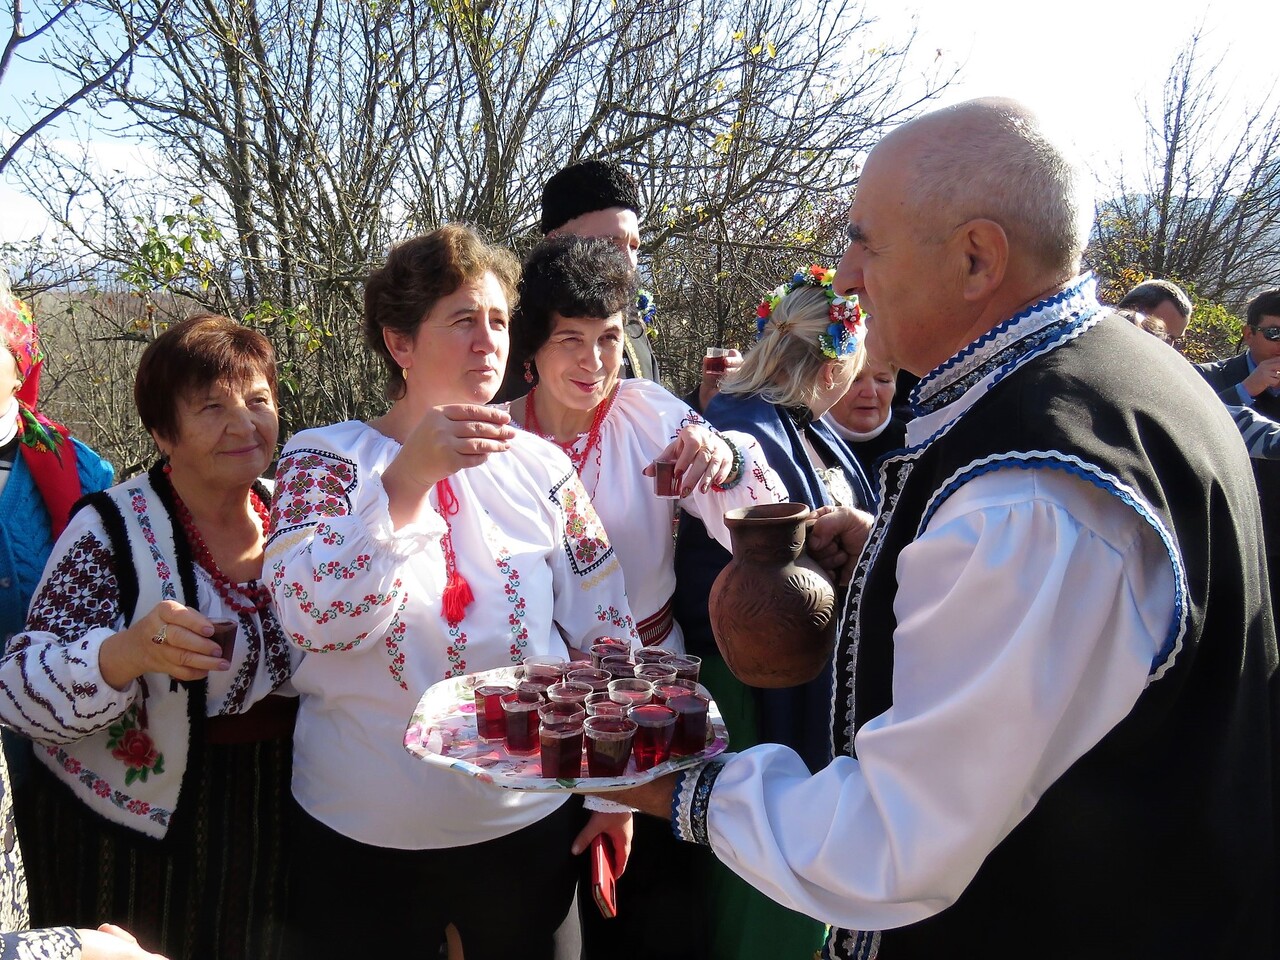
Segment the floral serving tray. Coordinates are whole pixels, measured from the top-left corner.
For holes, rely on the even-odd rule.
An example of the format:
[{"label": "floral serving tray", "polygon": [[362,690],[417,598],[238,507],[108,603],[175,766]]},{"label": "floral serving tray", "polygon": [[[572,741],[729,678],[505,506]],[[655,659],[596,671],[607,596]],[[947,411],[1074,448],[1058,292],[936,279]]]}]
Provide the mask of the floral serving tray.
[{"label": "floral serving tray", "polygon": [[552,779],[542,777],[539,754],[515,756],[507,752],[503,741],[488,742],[478,739],[472,690],[477,686],[499,683],[515,683],[516,668],[512,666],[447,679],[431,686],[422,697],[406,730],[404,745],[408,751],[426,761],[507,789],[547,792],[590,792],[618,790],[648,782],[668,773],[691,766],[723,752],[728,747],[728,735],[717,705],[711,700],[708,712],[709,741],[702,753],[672,758],[643,772],[635,770],[633,757],[624,776],[609,778]]}]

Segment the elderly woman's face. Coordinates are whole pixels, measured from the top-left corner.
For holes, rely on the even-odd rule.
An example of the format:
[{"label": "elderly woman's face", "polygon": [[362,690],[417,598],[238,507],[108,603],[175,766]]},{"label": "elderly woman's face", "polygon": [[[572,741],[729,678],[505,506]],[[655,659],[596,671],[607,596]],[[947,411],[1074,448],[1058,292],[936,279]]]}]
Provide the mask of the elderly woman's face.
[{"label": "elderly woman's face", "polygon": [[178,435],[173,438],[156,437],[157,446],[168,455],[174,474],[214,487],[247,486],[264,472],[273,458],[278,437],[278,418],[276,404],[267,381],[259,374],[239,383],[215,382],[204,389],[192,391],[178,398]]},{"label": "elderly woman's face", "polygon": [[406,371],[407,388],[417,400],[431,406],[462,403],[489,403],[501,384],[509,351],[508,300],[502,285],[492,273],[485,273],[434,304],[412,338],[389,331],[387,343],[396,359]]},{"label": "elderly woman's face", "polygon": [[896,388],[896,372],[892,364],[869,355],[866,362],[843,398],[834,405],[831,411],[832,417],[845,428],[860,433],[867,433],[879,427],[887,419]]},{"label": "elderly woman's face", "polygon": [[625,336],[621,312],[606,318],[568,318],[553,312],[551,333],[547,341],[535,354],[539,390],[567,408],[583,412],[593,410],[610,395],[619,377]]}]

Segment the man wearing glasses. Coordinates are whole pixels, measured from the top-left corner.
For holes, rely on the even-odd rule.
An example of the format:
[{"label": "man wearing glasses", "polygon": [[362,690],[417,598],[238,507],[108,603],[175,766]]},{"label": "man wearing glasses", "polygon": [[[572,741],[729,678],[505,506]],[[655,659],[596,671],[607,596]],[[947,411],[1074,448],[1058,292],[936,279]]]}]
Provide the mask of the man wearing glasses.
[{"label": "man wearing glasses", "polygon": [[1280,414],[1280,289],[1273,289],[1258,295],[1248,305],[1242,336],[1246,351],[1227,360],[1197,365],[1199,371],[1227,404],[1251,406],[1274,419]]},{"label": "man wearing glasses", "polygon": [[1117,309],[1132,309],[1157,318],[1163,323],[1170,342],[1175,343],[1183,337],[1193,311],[1192,301],[1180,287],[1170,281],[1158,279],[1149,279],[1133,287],[1117,305]]},{"label": "man wearing glasses", "polygon": [[[1248,305],[1242,335],[1245,350],[1237,356],[1222,361],[1197,365],[1197,369],[1228,406],[1247,406],[1272,420],[1280,420],[1280,289],[1272,289],[1257,295]],[[1279,598],[1276,579],[1280,566],[1280,461],[1253,459],[1252,463],[1259,494],[1268,564],[1272,584],[1273,608]]]}]

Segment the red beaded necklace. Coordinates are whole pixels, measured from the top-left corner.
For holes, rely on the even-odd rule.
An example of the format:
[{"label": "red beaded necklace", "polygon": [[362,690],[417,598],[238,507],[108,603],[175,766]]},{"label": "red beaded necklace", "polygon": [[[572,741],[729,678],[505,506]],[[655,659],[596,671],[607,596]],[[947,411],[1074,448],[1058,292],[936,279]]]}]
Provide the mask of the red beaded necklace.
[{"label": "red beaded necklace", "polygon": [[[256,581],[247,586],[237,584],[224,574],[216,564],[190,512],[170,481],[170,489],[173,495],[177,515],[195,560],[212,578],[217,593],[232,610],[240,614],[262,613],[270,603],[270,593],[264,584]],[[251,505],[259,518],[264,539],[269,535],[270,519],[269,509],[256,490],[251,487],[249,496]]]},{"label": "red beaded necklace", "polygon": [[601,427],[616,397],[620,384],[616,384],[611,392],[596,408],[593,420],[587,433],[587,442],[580,454],[574,452],[576,438],[568,443],[561,443],[553,437],[543,432],[538,422],[535,409],[535,397],[537,386],[532,387],[526,398],[525,411],[526,426],[529,431],[554,442],[568,455],[580,477],[591,452],[599,443]]}]

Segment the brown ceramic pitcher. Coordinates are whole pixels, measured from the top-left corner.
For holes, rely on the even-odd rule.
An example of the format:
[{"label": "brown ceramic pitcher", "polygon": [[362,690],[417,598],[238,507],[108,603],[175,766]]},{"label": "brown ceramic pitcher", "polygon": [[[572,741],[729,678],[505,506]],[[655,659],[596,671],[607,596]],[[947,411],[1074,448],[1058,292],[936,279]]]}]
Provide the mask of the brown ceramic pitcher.
[{"label": "brown ceramic pitcher", "polygon": [[728,666],[737,678],[752,686],[770,688],[791,686],[809,681],[818,675],[833,653],[837,615],[833,585],[818,565],[804,553],[808,507],[800,503],[778,503],[730,510],[724,513],[732,544],[732,559],[714,581],[708,602],[713,635]]}]

